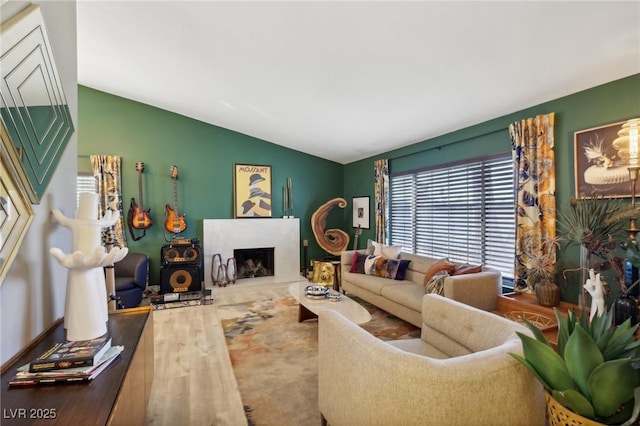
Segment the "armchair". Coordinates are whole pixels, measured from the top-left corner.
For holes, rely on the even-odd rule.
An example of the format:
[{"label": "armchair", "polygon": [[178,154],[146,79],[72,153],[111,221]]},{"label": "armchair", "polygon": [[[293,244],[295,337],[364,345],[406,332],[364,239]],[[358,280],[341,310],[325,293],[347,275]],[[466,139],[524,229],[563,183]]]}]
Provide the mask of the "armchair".
[{"label": "armchair", "polygon": [[149,258],[146,254],[129,252],[122,260],[114,264],[114,269],[116,296],[120,298],[121,302],[125,308],[130,308],[139,306],[142,300],[142,296],[147,286],[148,273],[149,269]]},{"label": "armchair", "polygon": [[373,336],[335,311],[328,310],[319,312],[319,404],[323,425],[328,422],[331,426],[364,425],[506,425],[545,425],[545,403],[542,387],[531,373],[507,352],[523,353],[521,343],[514,331],[531,332],[520,324],[447,298],[429,293],[423,297],[421,338],[385,342]]}]

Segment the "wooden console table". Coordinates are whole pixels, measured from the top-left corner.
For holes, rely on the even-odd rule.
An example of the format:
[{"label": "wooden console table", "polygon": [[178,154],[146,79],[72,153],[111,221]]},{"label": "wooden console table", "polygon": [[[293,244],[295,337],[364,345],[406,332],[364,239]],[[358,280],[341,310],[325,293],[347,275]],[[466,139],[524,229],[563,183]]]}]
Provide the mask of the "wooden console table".
[{"label": "wooden console table", "polygon": [[[522,315],[526,318],[528,316],[534,317],[538,315],[541,319],[544,318],[549,319],[548,324],[539,326],[551,344],[555,346],[557,342],[557,324],[555,315],[552,307],[546,307],[538,304],[535,295],[519,293],[506,293],[498,296],[497,305],[496,309],[494,313],[504,316],[513,318]],[[565,316],[570,309],[579,315],[579,310],[578,305],[565,302],[560,302],[558,308]]]},{"label": "wooden console table", "polygon": [[108,330],[112,337],[112,345],[124,345],[124,350],[119,357],[97,377],[89,383],[44,385],[31,387],[9,388],[8,381],[15,375],[17,367],[26,364],[43,353],[57,341],[62,341],[66,338],[62,322],[25,351],[1,376],[2,389],[0,404],[2,411],[2,423],[14,425],[40,424],[53,425],[144,425],[154,372],[154,336],[152,311],[150,307],[144,307],[110,312],[108,323]]}]

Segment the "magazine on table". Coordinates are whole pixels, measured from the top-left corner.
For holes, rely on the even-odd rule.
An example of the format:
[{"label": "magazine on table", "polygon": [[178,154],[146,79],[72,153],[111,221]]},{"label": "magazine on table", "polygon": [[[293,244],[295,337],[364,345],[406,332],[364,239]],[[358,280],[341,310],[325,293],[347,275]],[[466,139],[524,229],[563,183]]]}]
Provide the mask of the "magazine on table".
[{"label": "magazine on table", "polygon": [[39,357],[31,362],[29,368],[31,372],[56,370],[95,365],[101,359],[105,353],[111,346],[111,338],[107,333],[106,335],[90,340],[57,342],[52,347]]},{"label": "magazine on table", "polygon": [[30,364],[26,364],[18,368],[16,374],[9,382],[9,386],[24,386],[44,384],[64,383],[87,382],[94,379],[112,363],[117,359],[124,349],[124,346],[111,346],[104,355],[95,365],[91,366],[77,367],[60,370],[29,372]]}]

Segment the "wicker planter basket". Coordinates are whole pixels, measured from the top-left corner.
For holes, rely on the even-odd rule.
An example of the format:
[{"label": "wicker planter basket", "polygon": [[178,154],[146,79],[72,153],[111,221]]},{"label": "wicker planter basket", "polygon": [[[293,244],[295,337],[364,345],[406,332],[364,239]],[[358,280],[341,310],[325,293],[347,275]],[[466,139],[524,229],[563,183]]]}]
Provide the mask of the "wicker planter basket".
[{"label": "wicker planter basket", "polygon": [[550,426],[602,426],[604,424],[581,416],[570,410],[557,402],[549,393],[545,391],[545,395],[547,414],[547,424]]}]

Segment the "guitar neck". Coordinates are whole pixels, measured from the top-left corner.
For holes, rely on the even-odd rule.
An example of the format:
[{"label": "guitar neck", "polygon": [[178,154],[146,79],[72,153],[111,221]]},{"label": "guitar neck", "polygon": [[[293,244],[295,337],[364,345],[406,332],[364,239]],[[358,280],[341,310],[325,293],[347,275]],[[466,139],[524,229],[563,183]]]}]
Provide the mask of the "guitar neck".
[{"label": "guitar neck", "polygon": [[358,247],[359,237],[362,231],[360,227],[359,225],[355,232],[354,239],[353,250],[357,250]]},{"label": "guitar neck", "polygon": [[173,187],[174,207],[174,211],[175,215],[174,220],[175,222],[178,215],[178,206],[177,187],[177,181],[178,180],[174,179]]},{"label": "guitar neck", "polygon": [[142,171],[139,170],[138,173],[138,178],[139,194],[140,206],[140,210],[144,210],[143,192],[142,189]]}]

